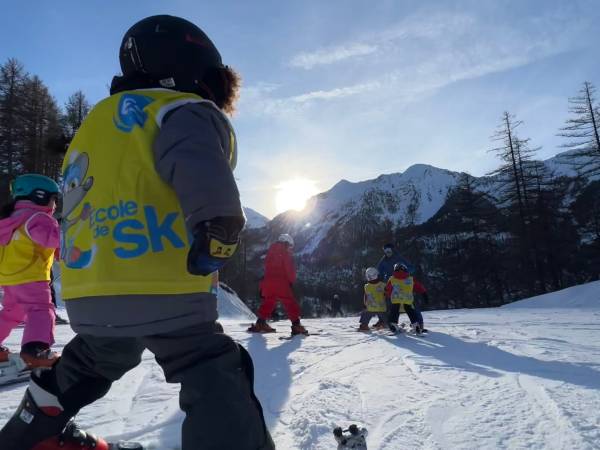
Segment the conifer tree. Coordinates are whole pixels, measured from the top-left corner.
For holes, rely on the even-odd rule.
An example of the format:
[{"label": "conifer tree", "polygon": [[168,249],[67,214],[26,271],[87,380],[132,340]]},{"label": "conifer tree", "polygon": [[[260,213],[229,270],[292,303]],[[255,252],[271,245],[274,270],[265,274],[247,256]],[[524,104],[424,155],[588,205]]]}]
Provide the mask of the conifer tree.
[{"label": "conifer tree", "polygon": [[92,107],[81,90],[79,90],[72,94],[65,104],[64,108],[65,110],[63,121],[64,130],[66,139],[70,142]]},{"label": "conifer tree", "polygon": [[600,175],[600,108],[595,99],[595,88],[590,82],[585,81],[578,95],[569,99],[569,111],[574,115],[566,121],[566,125],[559,135],[570,140],[561,147],[571,150],[566,159],[582,176],[588,178],[593,176]]},{"label": "conifer tree", "polygon": [[23,119],[24,97],[24,86],[28,77],[21,63],[11,58],[0,67],[0,180],[0,199],[2,203],[8,196],[8,185],[11,179],[22,171],[23,157],[23,144],[24,126]]}]

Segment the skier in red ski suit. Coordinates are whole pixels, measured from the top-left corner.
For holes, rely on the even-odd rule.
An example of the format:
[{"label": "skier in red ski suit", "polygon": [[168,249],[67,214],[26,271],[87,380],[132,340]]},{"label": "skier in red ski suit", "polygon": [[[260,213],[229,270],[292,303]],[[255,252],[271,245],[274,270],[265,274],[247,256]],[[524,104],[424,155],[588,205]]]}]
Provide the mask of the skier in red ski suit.
[{"label": "skier in red ski suit", "polygon": [[293,285],[296,280],[296,271],[291,252],[294,242],[292,237],[288,234],[282,234],[277,241],[271,245],[266,255],[264,277],[260,285],[262,301],[257,314],[258,318],[257,322],[248,329],[248,331],[262,333],[275,332],[274,328],[270,327],[266,322],[276,307],[277,301],[281,301],[292,324],[292,334],[305,334],[306,330],[300,323],[300,309],[296,301],[293,291]]}]

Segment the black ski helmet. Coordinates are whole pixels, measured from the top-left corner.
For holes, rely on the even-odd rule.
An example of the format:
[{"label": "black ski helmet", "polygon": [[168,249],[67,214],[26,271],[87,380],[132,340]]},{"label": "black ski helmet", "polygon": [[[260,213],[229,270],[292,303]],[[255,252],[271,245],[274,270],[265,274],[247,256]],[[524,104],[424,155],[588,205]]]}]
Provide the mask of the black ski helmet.
[{"label": "black ski helmet", "polygon": [[125,89],[153,87],[164,87],[186,92],[202,92],[202,78],[211,69],[219,69],[223,67],[221,56],[213,43],[201,29],[185,19],[168,15],[157,15],[143,19],[135,24],[125,33],[120,47],[119,58],[122,75],[114,78],[111,89],[112,93],[119,91],[121,86]]},{"label": "black ski helmet", "polygon": [[397,271],[409,272],[407,265],[403,263],[398,263],[394,264],[393,270],[396,272]]}]

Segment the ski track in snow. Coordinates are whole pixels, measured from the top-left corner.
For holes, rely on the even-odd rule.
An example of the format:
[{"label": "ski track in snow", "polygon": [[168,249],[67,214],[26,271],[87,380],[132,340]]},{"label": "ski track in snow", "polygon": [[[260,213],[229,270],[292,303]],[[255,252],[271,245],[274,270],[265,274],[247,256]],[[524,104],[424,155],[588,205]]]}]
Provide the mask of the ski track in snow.
[{"label": "ski track in snow", "polygon": [[[336,426],[346,427],[352,423],[367,427],[369,449],[393,450],[414,449],[600,449],[600,314],[595,310],[498,309],[424,312],[428,328],[433,331],[426,337],[390,336],[386,332],[358,333],[353,330],[358,324],[358,318],[304,320],[308,329],[323,329],[322,334],[283,341],[277,338],[288,332],[288,322],[279,323],[279,334],[255,335],[243,332],[242,320],[223,320],[225,330],[250,351],[255,361],[256,392],[263,404],[266,419],[278,449],[302,449],[329,450],[336,447],[331,430]],[[77,419],[83,426],[112,439],[138,440],[154,450],[178,449],[183,416],[178,407],[178,385],[166,385],[161,369],[147,351],[140,365],[116,382],[107,396],[82,410]],[[0,426],[8,419],[18,404],[25,388],[23,384],[0,388]],[[68,326],[58,326],[56,347],[59,351],[73,334]],[[6,342],[9,347],[18,348],[22,330],[16,330]]]}]

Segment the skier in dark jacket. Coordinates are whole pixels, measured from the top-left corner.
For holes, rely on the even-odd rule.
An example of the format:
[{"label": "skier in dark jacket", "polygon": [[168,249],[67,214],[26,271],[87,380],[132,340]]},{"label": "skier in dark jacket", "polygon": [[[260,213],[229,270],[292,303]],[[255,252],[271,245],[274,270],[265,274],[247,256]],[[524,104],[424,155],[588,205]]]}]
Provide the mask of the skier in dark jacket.
[{"label": "skier in dark jacket", "polygon": [[414,269],[408,262],[408,261],[399,254],[395,249],[394,244],[390,243],[386,243],[383,247],[384,254],[378,263],[377,269],[382,280],[388,280],[393,273],[395,264],[403,264],[409,269],[410,273],[413,273]]},{"label": "skier in dark jacket", "polygon": [[341,301],[340,297],[337,293],[333,295],[331,306],[332,313],[332,317],[337,317],[338,313],[341,317],[343,317],[343,313],[341,307]]},{"label": "skier in dark jacket", "polygon": [[66,425],[79,410],[106,395],[112,383],[139,364],[145,348],[153,352],[169,383],[181,383],[180,406],[186,415],[182,430],[182,450],[213,449],[271,450],[275,448],[263,419],[262,407],[253,392],[253,363],[246,350],[222,332],[217,320],[218,271],[236,251],[239,234],[245,221],[232,171],[236,163],[236,138],[225,112],[232,112],[239,86],[239,78],[233,70],[223,65],[218,50],[202,30],[186,20],[170,16],[152,16],[141,21],[127,31],[120,47],[121,76],[113,78],[111,96],[98,103],[85,119],[69,147],[63,163],[63,234],[62,295],[76,336],[65,347],[60,359],[51,369],[34,374],[19,409],[0,432],[0,447],[4,450],[108,450],[107,442]]}]

